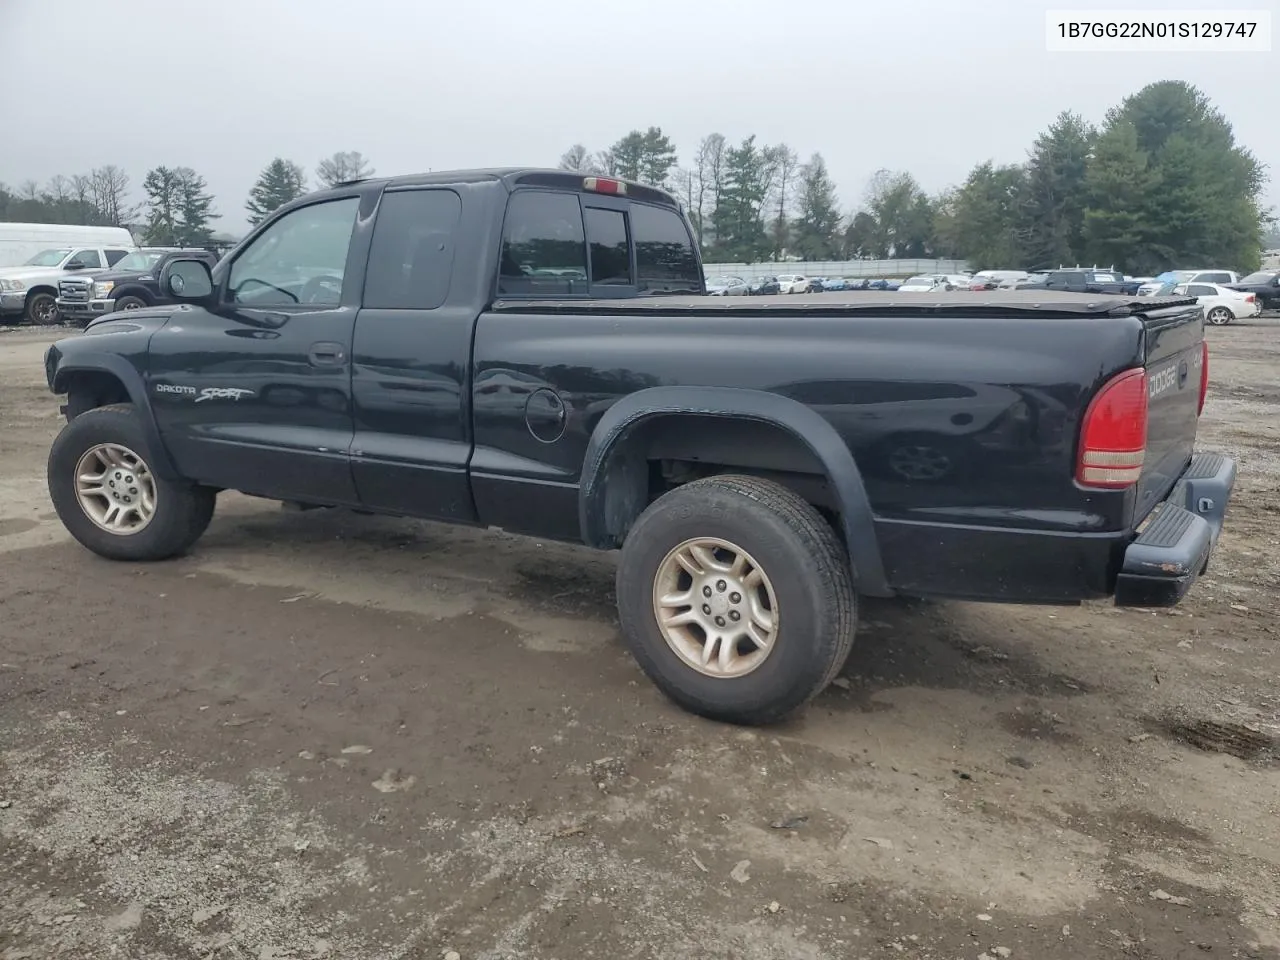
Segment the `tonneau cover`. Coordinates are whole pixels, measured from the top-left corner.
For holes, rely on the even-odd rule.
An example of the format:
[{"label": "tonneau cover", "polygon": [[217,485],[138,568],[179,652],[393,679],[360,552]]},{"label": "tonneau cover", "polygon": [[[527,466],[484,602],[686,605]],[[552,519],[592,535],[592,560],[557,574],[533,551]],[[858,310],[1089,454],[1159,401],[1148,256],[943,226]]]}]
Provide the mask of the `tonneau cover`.
[{"label": "tonneau cover", "polygon": [[1029,314],[1126,315],[1150,313],[1195,303],[1195,296],[1136,297],[1131,295],[1074,293],[1042,290],[1014,290],[1010,291],[910,293],[892,291],[857,291],[752,297],[696,296],[684,295],[613,299],[535,300],[505,299],[494,302],[493,310],[517,312],[616,314],[645,313],[693,313],[706,314],[799,313],[820,314],[912,312],[970,314]]}]

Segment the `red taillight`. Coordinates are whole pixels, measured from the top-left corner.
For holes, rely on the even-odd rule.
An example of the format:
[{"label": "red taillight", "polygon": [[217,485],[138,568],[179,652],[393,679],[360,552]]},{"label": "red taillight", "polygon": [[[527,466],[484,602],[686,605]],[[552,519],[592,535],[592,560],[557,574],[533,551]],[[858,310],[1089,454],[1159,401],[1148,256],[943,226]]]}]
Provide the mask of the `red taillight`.
[{"label": "red taillight", "polygon": [[1251,303],[1256,302],[1256,294],[1249,294],[1245,296],[1245,301]]},{"label": "red taillight", "polygon": [[597,192],[605,194],[626,195],[626,182],[614,179],[597,177],[586,177],[583,181],[583,189],[593,192]]},{"label": "red taillight", "polygon": [[1201,364],[1198,409],[1198,416],[1202,413],[1206,399],[1209,380],[1209,349],[1207,341],[1202,341]]},{"label": "red taillight", "polygon": [[1117,375],[1105,384],[1088,406],[1082,424],[1076,479],[1081,485],[1107,489],[1123,489],[1136,483],[1141,475],[1147,438],[1148,388],[1146,373],[1143,369],[1133,369]]}]

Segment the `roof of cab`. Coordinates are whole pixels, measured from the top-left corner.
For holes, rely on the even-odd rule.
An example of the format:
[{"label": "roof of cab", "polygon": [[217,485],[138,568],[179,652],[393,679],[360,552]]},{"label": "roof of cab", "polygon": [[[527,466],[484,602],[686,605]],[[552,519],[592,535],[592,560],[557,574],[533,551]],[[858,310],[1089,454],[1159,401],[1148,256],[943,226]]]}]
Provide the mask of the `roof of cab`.
[{"label": "roof of cab", "polygon": [[600,174],[539,167],[504,167],[438,171],[386,177],[371,177],[345,181],[335,184],[332,190],[359,184],[382,184],[387,188],[501,181],[511,188],[524,184],[549,186],[560,180],[566,188],[576,181],[581,190],[581,182],[587,178],[598,176],[603,179],[619,180],[627,185],[627,196],[661,202],[676,206],[677,202],[671,194],[661,188]]}]

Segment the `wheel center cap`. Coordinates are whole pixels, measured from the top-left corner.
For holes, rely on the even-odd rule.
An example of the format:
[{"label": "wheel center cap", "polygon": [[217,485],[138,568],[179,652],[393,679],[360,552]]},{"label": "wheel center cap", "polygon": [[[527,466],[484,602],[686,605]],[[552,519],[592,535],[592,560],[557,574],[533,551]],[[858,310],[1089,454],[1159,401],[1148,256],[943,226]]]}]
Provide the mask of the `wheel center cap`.
[{"label": "wheel center cap", "polygon": [[730,607],[730,602],[727,593],[713,593],[710,603],[713,614],[719,615],[723,615],[727,613]]}]

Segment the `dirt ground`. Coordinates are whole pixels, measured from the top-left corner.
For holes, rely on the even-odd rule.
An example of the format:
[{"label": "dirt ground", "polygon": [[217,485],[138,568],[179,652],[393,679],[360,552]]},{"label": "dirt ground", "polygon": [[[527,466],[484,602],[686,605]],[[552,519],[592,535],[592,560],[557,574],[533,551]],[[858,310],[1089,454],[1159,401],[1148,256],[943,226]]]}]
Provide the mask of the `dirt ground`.
[{"label": "dirt ground", "polygon": [[1211,328],[1213,382],[1201,442],[1239,457],[1241,475],[1214,568],[1184,605],[1170,612],[899,603],[863,605],[859,640],[843,676],[805,716],[777,729],[748,731],[693,719],[665,702],[623,652],[612,615],[612,556],[489,533],[326,511],[292,514],[270,503],[224,494],[211,529],[188,558],[146,567],[100,561],[68,540],[47,501],[43,460],[60,421],[39,362],[51,333],[0,333],[0,958],[251,958],[257,960],[684,958],[688,960],[842,960],[846,958],[1280,958],[1280,691],[1277,687],[1280,323]]}]

